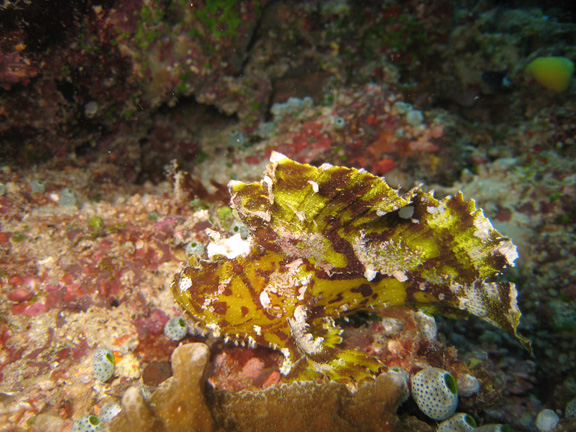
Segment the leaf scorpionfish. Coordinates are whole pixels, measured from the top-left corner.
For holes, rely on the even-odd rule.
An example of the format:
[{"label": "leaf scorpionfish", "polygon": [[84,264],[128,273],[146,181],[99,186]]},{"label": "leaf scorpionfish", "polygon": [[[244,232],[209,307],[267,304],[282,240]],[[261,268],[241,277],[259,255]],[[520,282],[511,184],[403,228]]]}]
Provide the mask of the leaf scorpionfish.
[{"label": "leaf scorpionfish", "polygon": [[238,342],[271,347],[285,355],[280,372],[301,377],[323,375],[335,380],[358,381],[376,374],[382,363],[363,351],[339,348],[342,330],[334,320],[360,311],[405,304],[450,316],[476,316],[515,336],[528,348],[530,342],[515,333],[521,314],[516,301],[517,294],[514,284],[490,280],[505,268],[513,265],[518,255],[514,244],[495,230],[473,201],[464,201],[461,193],[438,200],[418,187],[401,194],[382,179],[364,171],[327,164],[317,167],[298,163],[278,153],[273,153],[262,181],[248,184],[237,181],[230,181],[231,206],[250,231],[246,239],[238,234],[226,239],[213,238],[207,249],[208,259],[192,259],[173,281],[172,290],[177,301],[193,318],[199,327]]}]

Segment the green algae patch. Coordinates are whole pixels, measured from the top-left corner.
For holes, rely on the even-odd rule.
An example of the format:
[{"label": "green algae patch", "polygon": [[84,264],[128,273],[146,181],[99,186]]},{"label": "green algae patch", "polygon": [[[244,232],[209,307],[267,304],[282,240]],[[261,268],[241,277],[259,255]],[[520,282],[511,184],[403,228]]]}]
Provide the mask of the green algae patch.
[{"label": "green algae patch", "polygon": [[286,356],[280,372],[301,379],[324,375],[334,380],[357,381],[376,375],[383,364],[363,351],[340,349],[341,331],[334,319],[364,310],[370,310],[405,304],[453,317],[476,316],[515,336],[529,349],[529,342],[515,333],[521,314],[517,305],[515,284],[493,280],[504,268],[514,265],[517,254],[514,244],[495,230],[473,201],[464,201],[462,194],[438,200],[418,187],[402,193],[388,186],[384,180],[361,170],[324,164],[320,168],[298,163],[274,152],[261,182],[252,183],[230,181],[231,207],[250,231],[248,238],[235,235],[226,239],[212,230],[207,251],[208,259],[194,259],[176,277],[172,287],[175,298],[201,328],[243,343],[268,346],[279,350]]}]

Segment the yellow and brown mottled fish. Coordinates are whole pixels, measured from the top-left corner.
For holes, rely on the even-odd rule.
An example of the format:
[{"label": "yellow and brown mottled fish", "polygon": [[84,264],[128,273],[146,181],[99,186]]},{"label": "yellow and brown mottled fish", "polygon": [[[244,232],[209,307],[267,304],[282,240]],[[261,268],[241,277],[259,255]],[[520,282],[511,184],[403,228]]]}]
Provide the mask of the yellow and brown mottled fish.
[{"label": "yellow and brown mottled fish", "polygon": [[273,153],[262,181],[255,183],[230,182],[231,204],[251,234],[244,240],[239,234],[224,240],[215,235],[208,249],[209,259],[193,259],[176,277],[172,287],[175,298],[200,327],[239,341],[272,347],[284,353],[283,373],[292,373],[302,378],[320,373],[333,379],[357,381],[373,375],[381,366],[378,360],[361,351],[338,349],[341,331],[333,319],[363,310],[406,304],[451,316],[476,316],[515,336],[527,347],[529,342],[515,333],[521,314],[516,301],[517,293],[512,283],[487,281],[508,266],[513,266],[518,253],[512,242],[497,232],[472,201],[465,202],[461,194],[439,200],[417,187],[403,194],[388,186],[385,181],[364,171],[326,164],[318,167],[297,163],[278,153]]}]

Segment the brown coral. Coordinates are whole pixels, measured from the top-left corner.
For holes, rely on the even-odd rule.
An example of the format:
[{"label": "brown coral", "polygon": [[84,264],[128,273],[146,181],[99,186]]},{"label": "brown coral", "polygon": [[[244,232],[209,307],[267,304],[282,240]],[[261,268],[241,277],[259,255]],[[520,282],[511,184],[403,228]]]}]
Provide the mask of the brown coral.
[{"label": "brown coral", "polygon": [[394,374],[381,374],[374,381],[362,384],[356,392],[352,392],[343,384],[332,382],[300,382],[270,387],[264,390],[252,392],[247,391],[233,392],[211,389],[206,386],[203,376],[210,355],[207,345],[200,343],[192,343],[178,347],[172,357],[173,376],[156,390],[148,402],[137,387],[129,388],[122,399],[122,411],[107,428],[111,432],[139,432],[158,431],[169,432],[248,431],[253,432],[274,430],[291,431],[398,431],[399,421],[396,413],[405,383]]}]

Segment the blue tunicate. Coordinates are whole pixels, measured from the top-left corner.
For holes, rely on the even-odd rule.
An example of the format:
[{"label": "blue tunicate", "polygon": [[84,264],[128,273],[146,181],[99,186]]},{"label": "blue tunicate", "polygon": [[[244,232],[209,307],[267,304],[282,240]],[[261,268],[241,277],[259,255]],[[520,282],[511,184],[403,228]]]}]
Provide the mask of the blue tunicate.
[{"label": "blue tunicate", "polygon": [[187,256],[203,256],[205,249],[204,245],[200,242],[196,241],[191,241],[186,245],[185,250]]},{"label": "blue tunicate", "polygon": [[35,179],[37,180],[32,180],[30,183],[31,192],[34,193],[39,193],[41,194],[45,192],[45,183],[43,180]]},{"label": "blue tunicate", "polygon": [[232,223],[231,230],[236,234],[240,234],[240,235],[242,239],[246,239],[248,236],[250,232],[248,228],[241,222],[236,220]]},{"label": "blue tunicate", "polygon": [[99,106],[97,102],[96,101],[92,101],[87,103],[84,107],[84,113],[87,118],[92,118],[97,114],[99,110]]},{"label": "blue tunicate", "polygon": [[418,110],[410,110],[406,115],[406,119],[407,123],[414,127],[419,126],[423,123],[424,119],[422,112]]},{"label": "blue tunicate", "polygon": [[404,403],[410,396],[410,390],[408,384],[410,377],[409,373],[404,369],[400,367],[392,367],[389,371],[389,373],[394,375],[400,377],[403,383],[403,388],[402,395],[400,403]]},{"label": "blue tunicate", "polygon": [[146,386],[139,386],[139,390],[140,390],[144,399],[148,400],[151,398],[153,391],[150,387]]},{"label": "blue tunicate", "polygon": [[294,112],[299,111],[303,108],[303,101],[300,99],[295,97],[291,97],[287,100],[286,104],[289,109],[290,112]]},{"label": "blue tunicate", "polygon": [[111,379],[114,373],[115,366],[115,362],[113,353],[109,349],[103,348],[99,348],[95,353],[93,359],[93,368],[94,376],[97,380],[102,382],[106,382]]},{"label": "blue tunicate", "polygon": [[416,315],[417,320],[419,325],[420,331],[423,337],[428,340],[434,340],[436,337],[438,332],[437,328],[437,324],[434,317],[422,311],[418,311]]},{"label": "blue tunicate", "polygon": [[467,432],[475,430],[477,426],[477,424],[473,417],[467,414],[463,413],[458,413],[443,422],[438,426],[437,432]]},{"label": "blue tunicate", "polygon": [[565,410],[565,418],[569,418],[576,417],[576,398],[573,398],[572,400],[567,403]]},{"label": "blue tunicate", "polygon": [[453,415],[456,409],[458,401],[458,395],[456,379],[447,371],[439,368],[427,367],[415,374],[412,378],[412,396],[418,406],[423,413],[432,419],[441,421],[446,419]]},{"label": "blue tunicate", "polygon": [[286,102],[282,103],[275,103],[271,108],[271,112],[274,116],[276,121],[281,117],[287,114],[294,114],[302,111],[302,109],[313,106],[313,100],[309,97],[304,98],[303,100],[296,97],[290,97]]},{"label": "blue tunicate", "polygon": [[176,341],[180,341],[187,335],[188,331],[188,326],[185,320],[179,317],[176,317],[169,320],[166,324],[164,328],[164,332],[166,336],[172,340]]},{"label": "blue tunicate", "polygon": [[513,432],[513,431],[508,425],[496,424],[487,424],[474,429],[474,432]]},{"label": "blue tunicate", "polygon": [[398,101],[394,103],[392,107],[395,112],[401,114],[405,114],[410,111],[412,110],[412,106],[406,102]]},{"label": "blue tunicate", "polygon": [[102,427],[102,423],[98,417],[94,415],[84,415],[75,421],[72,428],[72,432],[91,432],[100,431]]},{"label": "blue tunicate", "polygon": [[346,126],[346,122],[344,118],[340,117],[338,117],[334,119],[334,126],[337,130],[341,130],[342,129]]},{"label": "blue tunicate", "polygon": [[102,423],[108,423],[121,412],[121,405],[115,401],[111,401],[103,405],[99,412],[99,416]]},{"label": "blue tunicate", "polygon": [[481,386],[479,380],[475,377],[469,374],[462,374],[458,376],[457,386],[458,386],[459,395],[463,397],[468,397],[472,396],[476,394],[480,391]]},{"label": "blue tunicate", "polygon": [[285,111],[285,106],[282,104],[276,103],[274,104],[273,104],[270,111],[276,117],[280,117],[284,115]]},{"label": "blue tunicate", "polygon": [[536,429],[540,432],[550,432],[555,430],[560,420],[556,412],[550,409],[544,409],[539,412],[535,421]]},{"label": "blue tunicate", "polygon": [[71,189],[70,188],[66,188],[61,191],[59,198],[59,205],[65,207],[75,206],[77,202],[76,196],[75,192]]},{"label": "blue tunicate", "polygon": [[243,146],[245,142],[245,138],[243,134],[240,130],[235,129],[228,134],[228,146],[233,147],[239,148]]},{"label": "blue tunicate", "polygon": [[256,134],[263,138],[267,138],[271,137],[274,132],[276,128],[274,124],[271,122],[267,122],[260,124],[260,125],[256,131]]}]

